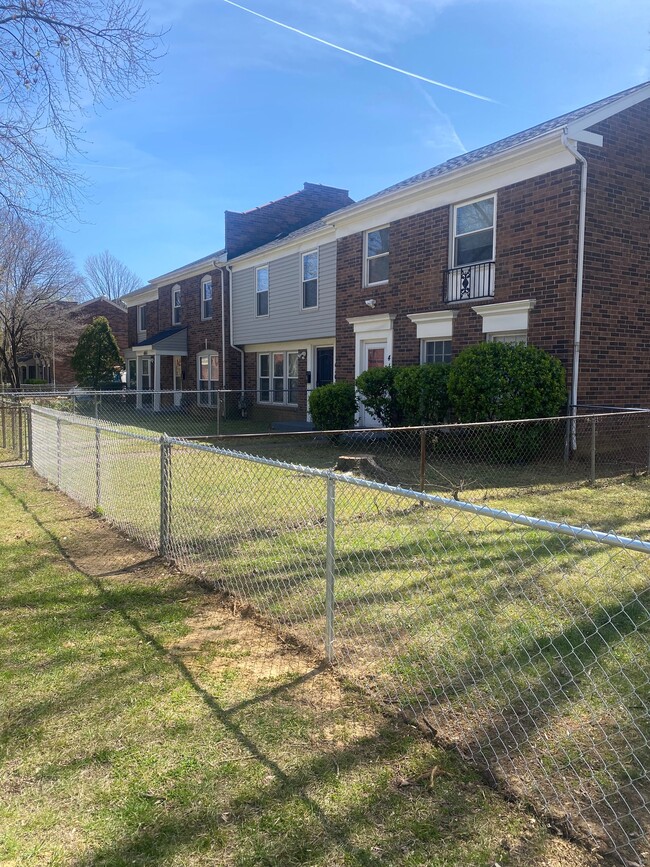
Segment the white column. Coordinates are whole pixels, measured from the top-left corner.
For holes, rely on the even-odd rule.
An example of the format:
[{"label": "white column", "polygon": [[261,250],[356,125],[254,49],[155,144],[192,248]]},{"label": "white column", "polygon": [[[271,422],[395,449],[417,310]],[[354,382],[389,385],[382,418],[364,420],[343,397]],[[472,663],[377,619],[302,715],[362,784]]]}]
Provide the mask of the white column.
[{"label": "white column", "polygon": [[160,368],[161,356],[156,354],[152,358],[154,369],[154,394],[153,405],[154,411],[160,411],[160,399],[161,377],[161,372]]},{"label": "white column", "polygon": [[137,352],[135,357],[136,361],[136,409],[142,409],[142,377],[141,362],[142,358]]}]

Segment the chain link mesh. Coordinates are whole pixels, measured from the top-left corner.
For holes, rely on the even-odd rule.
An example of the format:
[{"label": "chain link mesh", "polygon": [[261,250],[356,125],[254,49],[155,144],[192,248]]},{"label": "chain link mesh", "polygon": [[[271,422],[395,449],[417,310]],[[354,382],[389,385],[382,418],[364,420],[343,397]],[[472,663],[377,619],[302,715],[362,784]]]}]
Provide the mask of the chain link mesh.
[{"label": "chain link mesh", "polygon": [[[263,618],[263,622],[322,658],[330,659],[344,678],[450,746],[485,773],[502,790],[525,801],[568,833],[632,863],[648,860],[650,733],[650,543],[434,495],[349,475],[162,436],[146,435],[50,409],[31,409],[32,460],[35,471],[148,547],[160,552]],[[603,443],[607,429],[613,462],[647,445],[647,415],[638,414],[640,428],[632,435],[632,420],[616,414],[595,425]],[[584,430],[581,417],[568,431],[574,455],[579,453]],[[586,432],[591,435],[594,421],[586,418]]]}]

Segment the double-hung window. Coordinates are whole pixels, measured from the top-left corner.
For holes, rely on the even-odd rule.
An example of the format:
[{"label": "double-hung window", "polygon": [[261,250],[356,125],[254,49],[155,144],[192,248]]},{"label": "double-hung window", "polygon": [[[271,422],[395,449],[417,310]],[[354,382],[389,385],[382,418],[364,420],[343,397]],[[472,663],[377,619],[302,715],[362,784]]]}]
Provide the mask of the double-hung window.
[{"label": "double-hung window", "polygon": [[269,265],[257,268],[255,273],[256,287],[256,317],[268,316],[269,312]]},{"label": "double-hung window", "polygon": [[387,226],[376,229],[367,232],[365,238],[365,285],[370,286],[387,282],[389,275],[389,252],[390,230]]},{"label": "double-hung window", "polygon": [[449,339],[444,339],[440,340],[422,340],[423,354],[422,362],[427,364],[450,363],[452,354],[452,341]]},{"label": "double-hung window", "polygon": [[262,353],[258,354],[258,402],[263,403],[288,404],[292,405],[298,403],[298,351]]},{"label": "double-hung window", "polygon": [[312,251],[302,255],[302,308],[307,309],[318,308],[318,272],[319,264],[318,251]]},{"label": "double-hung window", "polygon": [[453,258],[452,267],[457,267],[487,262],[494,260],[495,218],[495,198],[493,196],[477,201],[455,206],[453,224]]},{"label": "double-hung window", "polygon": [[177,285],[172,288],[172,325],[179,325],[181,322],[181,287]]},{"label": "double-hung window", "polygon": [[201,318],[204,320],[211,319],[213,314],[213,295],[212,282],[210,277],[206,277],[202,279],[201,290]]}]

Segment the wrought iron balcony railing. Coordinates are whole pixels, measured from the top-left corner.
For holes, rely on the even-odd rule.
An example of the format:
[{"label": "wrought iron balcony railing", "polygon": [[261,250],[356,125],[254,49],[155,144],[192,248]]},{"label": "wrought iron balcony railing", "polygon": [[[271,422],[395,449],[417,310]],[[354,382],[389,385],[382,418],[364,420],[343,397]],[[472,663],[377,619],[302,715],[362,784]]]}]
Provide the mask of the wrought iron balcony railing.
[{"label": "wrought iron balcony railing", "polygon": [[495,265],[494,261],[465,265],[445,270],[443,298],[446,303],[457,301],[470,300],[494,296],[494,271]]}]

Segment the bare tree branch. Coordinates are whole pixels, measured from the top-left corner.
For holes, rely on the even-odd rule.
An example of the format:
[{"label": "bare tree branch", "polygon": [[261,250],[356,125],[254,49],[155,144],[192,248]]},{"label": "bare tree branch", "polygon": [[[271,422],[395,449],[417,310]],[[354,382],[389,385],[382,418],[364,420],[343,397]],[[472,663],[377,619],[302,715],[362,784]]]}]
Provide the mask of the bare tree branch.
[{"label": "bare tree branch", "polygon": [[9,384],[17,389],[20,385],[19,358],[36,354],[51,355],[52,335],[56,338],[57,347],[61,352],[75,341],[79,327],[70,315],[73,304],[79,297],[83,282],[76,272],[70,255],[46,229],[36,223],[28,223],[10,215],[3,215],[0,239],[0,365]]},{"label": "bare tree branch", "polygon": [[154,63],[159,55],[161,33],[149,32],[148,17],[137,0],[0,0],[0,203],[15,214],[59,217],[74,212],[75,199],[83,184],[83,178],[70,168],[66,158],[71,151],[80,152],[82,143],[80,123],[88,108],[129,96],[153,78]]},{"label": "bare tree branch", "polygon": [[115,301],[122,296],[141,287],[144,282],[122,262],[107,250],[101,253],[89,256],[84,264],[86,296],[91,298],[103,296]]}]

